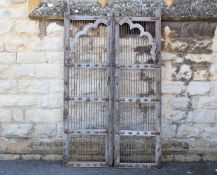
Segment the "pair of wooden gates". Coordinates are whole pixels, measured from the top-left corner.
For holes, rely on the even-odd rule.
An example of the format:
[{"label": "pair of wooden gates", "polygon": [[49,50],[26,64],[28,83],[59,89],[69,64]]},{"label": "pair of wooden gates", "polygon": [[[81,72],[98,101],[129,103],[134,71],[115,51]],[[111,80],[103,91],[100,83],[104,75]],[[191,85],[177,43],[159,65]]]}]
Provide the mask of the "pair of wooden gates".
[{"label": "pair of wooden gates", "polygon": [[160,116],[161,107],[160,102],[161,93],[160,46],[160,13],[154,17],[115,17],[111,14],[105,17],[99,16],[71,16],[69,12],[69,6],[65,5],[65,52],[64,105],[64,162],[66,166],[79,167],[95,167],[106,166],[129,167],[140,167],[158,165],[160,160],[161,151],[160,134],[160,127],[161,123]]}]

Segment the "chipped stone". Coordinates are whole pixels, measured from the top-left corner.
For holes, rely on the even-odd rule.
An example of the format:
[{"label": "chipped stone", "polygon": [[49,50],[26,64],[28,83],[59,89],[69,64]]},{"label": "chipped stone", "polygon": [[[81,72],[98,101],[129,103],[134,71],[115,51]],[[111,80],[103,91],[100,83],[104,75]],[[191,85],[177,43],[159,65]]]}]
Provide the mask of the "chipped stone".
[{"label": "chipped stone", "polygon": [[180,68],[180,69],[177,75],[177,79],[180,80],[185,80],[183,81],[187,80],[190,80],[192,76],[192,71],[190,66],[185,64],[183,64]]}]

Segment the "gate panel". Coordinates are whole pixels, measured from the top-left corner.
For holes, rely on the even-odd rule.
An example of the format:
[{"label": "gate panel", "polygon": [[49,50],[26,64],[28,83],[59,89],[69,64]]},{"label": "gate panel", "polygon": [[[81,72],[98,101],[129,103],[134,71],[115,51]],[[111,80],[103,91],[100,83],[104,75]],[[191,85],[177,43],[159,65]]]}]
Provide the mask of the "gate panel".
[{"label": "gate panel", "polygon": [[160,131],[161,122],[160,118],[161,114],[161,94],[160,31],[160,13],[155,17],[115,17],[109,13],[107,17],[89,16],[70,16],[69,4],[65,3],[65,14],[64,19],[65,23],[64,92],[64,162],[66,166],[79,167],[95,167],[106,166],[133,167],[140,167],[158,165],[160,161],[161,149]]},{"label": "gate panel", "polygon": [[110,113],[110,90],[111,82],[109,77],[111,77],[110,62],[108,48],[109,50],[108,38],[107,34],[109,29],[108,24],[108,18],[94,18],[87,20],[82,20],[78,18],[73,19],[68,15],[65,20],[70,20],[69,31],[69,56],[65,63],[65,70],[68,70],[68,96],[65,92],[65,107],[67,111],[67,116],[65,116],[66,123],[65,124],[65,135],[68,141],[64,141],[67,145],[64,151],[64,158],[66,166],[81,167],[96,167],[109,165],[111,157],[111,152],[109,152],[112,141],[110,141],[112,133],[108,129],[113,127],[108,117],[114,117]]},{"label": "gate panel", "polygon": [[159,87],[160,82],[159,71],[160,70],[159,57],[157,56],[156,27],[157,20],[155,20],[144,18],[130,18],[126,17],[116,19],[116,45],[116,60],[115,73],[116,75],[115,110],[115,166],[126,167],[140,167],[156,165],[159,163],[159,153],[160,149],[159,145],[160,125],[159,108],[160,104]]}]

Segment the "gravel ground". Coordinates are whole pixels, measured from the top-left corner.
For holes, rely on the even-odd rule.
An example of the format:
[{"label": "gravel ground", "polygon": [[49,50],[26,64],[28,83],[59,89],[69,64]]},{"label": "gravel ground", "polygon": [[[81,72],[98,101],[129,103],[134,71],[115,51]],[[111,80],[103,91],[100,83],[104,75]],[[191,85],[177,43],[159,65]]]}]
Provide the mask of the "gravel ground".
[{"label": "gravel ground", "polygon": [[217,175],[217,162],[213,163],[206,163],[202,162],[196,163],[169,163],[163,164],[160,169],[129,169],[107,168],[64,168],[60,162],[37,161],[0,161],[0,175],[144,175],[200,175]]}]

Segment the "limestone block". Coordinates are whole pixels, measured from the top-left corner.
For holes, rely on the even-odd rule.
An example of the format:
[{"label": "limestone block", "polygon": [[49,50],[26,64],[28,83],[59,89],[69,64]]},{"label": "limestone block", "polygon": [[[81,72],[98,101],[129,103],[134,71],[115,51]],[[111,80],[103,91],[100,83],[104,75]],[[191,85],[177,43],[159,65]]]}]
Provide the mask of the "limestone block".
[{"label": "limestone block", "polygon": [[63,45],[64,41],[63,37],[46,37],[48,36],[44,37],[37,45],[36,44],[35,51],[55,51],[55,52],[59,51],[63,51]]},{"label": "limestone block", "polygon": [[3,19],[20,19],[28,17],[28,10],[26,6],[24,4],[23,6],[9,7],[1,8],[0,11],[0,18]]},{"label": "limestone block", "polygon": [[0,80],[0,94],[15,94],[17,91],[17,82],[13,80]]},{"label": "limestone block", "polygon": [[8,65],[2,65],[4,64],[0,65],[0,79],[10,78],[8,77],[10,77],[10,66]]},{"label": "limestone block", "polygon": [[178,73],[177,76],[177,80],[190,80],[192,76],[192,71],[190,65],[183,64],[180,68]]},{"label": "limestone block", "polygon": [[59,108],[63,107],[63,93],[61,94],[54,94],[44,95],[42,98],[42,100],[41,107],[46,108],[51,108],[49,109],[55,108]]},{"label": "limestone block", "polygon": [[1,95],[0,98],[0,106],[3,107],[31,107],[36,106],[36,107],[40,105],[41,101],[40,96],[36,95],[28,95],[22,94],[24,95]]},{"label": "limestone block", "polygon": [[162,65],[161,69],[162,67],[162,71],[160,72],[162,72],[162,76],[160,77],[162,77],[162,81],[170,81],[174,78],[171,76],[175,73],[176,69],[173,67],[172,66],[171,62],[169,61],[163,61]]},{"label": "limestone block", "polygon": [[[30,52],[34,50],[37,46],[40,41],[40,39],[38,35],[24,34],[18,34],[14,32],[7,35],[5,35],[4,39],[5,51],[10,52]],[[11,39],[12,38],[14,39]]]},{"label": "limestone block", "polygon": [[63,91],[63,86],[62,81],[58,80],[18,80],[18,92],[20,93],[39,94],[56,93],[64,92]]},{"label": "limestone block", "polygon": [[208,154],[212,153],[213,154],[217,154],[217,150],[216,149],[217,145],[217,141],[216,140],[214,141],[215,140],[209,141],[207,141],[207,139],[202,138],[200,139],[196,139],[192,142],[193,141],[189,140],[189,144],[190,148],[189,146],[190,149],[188,149],[192,152],[195,152],[199,154]]},{"label": "limestone block", "polygon": [[213,40],[211,39],[205,39],[201,40],[197,39],[191,40],[193,39],[185,39],[181,38],[183,39],[167,40],[165,40],[162,45],[164,51],[165,50],[166,52],[179,53],[183,53],[200,54],[208,54],[212,53],[212,48]]},{"label": "limestone block", "polygon": [[187,97],[175,97],[171,99],[170,103],[172,108],[178,110],[185,110],[189,108],[191,103],[190,99]]},{"label": "limestone block", "polygon": [[42,80],[18,80],[18,92],[21,93],[27,93],[44,94],[49,93],[51,85],[50,86],[50,81]]},{"label": "limestone block", "polygon": [[12,75],[16,78],[32,78],[36,76],[35,67],[35,65],[21,64],[15,64],[11,66]]},{"label": "limestone block", "polygon": [[62,155],[52,154],[47,154],[49,155],[44,155],[42,158],[42,160],[50,161],[54,161],[63,160],[63,156]]},{"label": "limestone block", "polygon": [[170,107],[171,103],[170,102],[171,100],[174,96],[173,95],[165,94],[161,96],[162,105],[162,109],[163,108],[167,109],[165,108],[170,109],[171,109],[171,105]]},{"label": "limestone block", "polygon": [[15,108],[12,110],[13,114],[13,121],[18,122],[23,122],[24,120],[24,110],[23,109]]},{"label": "limestone block", "polygon": [[189,94],[194,96],[195,95],[205,95],[209,93],[211,89],[211,83],[209,82],[200,82],[192,81],[187,88],[187,89],[189,93]]},{"label": "limestone block", "polygon": [[199,70],[201,69],[197,70],[193,73],[193,80],[200,81],[202,81],[211,80],[213,76],[212,73],[208,70]]},{"label": "limestone block", "polygon": [[[162,107],[164,108],[168,108],[173,110],[175,109],[182,110],[186,110],[186,107],[187,109],[189,103],[189,99],[186,97],[182,96],[178,96],[167,94],[163,95],[162,96]],[[175,103],[181,103],[179,104],[173,104]]]},{"label": "limestone block", "polygon": [[17,63],[24,64],[35,64],[46,63],[46,54],[43,52],[19,52],[21,53],[17,53]]},{"label": "limestone block", "polygon": [[17,138],[17,139],[8,144],[8,147],[7,152],[13,154],[36,154],[40,155],[53,154],[57,154],[61,155],[62,153],[62,140],[60,139],[51,139],[47,138],[43,139],[29,139]]},{"label": "limestone block", "polygon": [[187,120],[190,122],[199,123],[207,123],[214,124],[217,120],[217,111],[213,110],[195,110],[190,112],[189,113]]},{"label": "limestone block", "polygon": [[5,46],[3,41],[1,39],[0,42],[0,52],[3,52],[5,50]]},{"label": "limestone block", "polygon": [[[217,80],[217,63],[215,62],[211,64],[210,69],[211,76],[212,80]],[[215,57],[216,59],[216,56]]]},{"label": "limestone block", "polygon": [[18,154],[0,154],[0,160],[16,160],[20,159],[20,155]]},{"label": "limestone block", "polygon": [[180,57],[183,61],[183,58],[177,55],[177,54],[166,52],[163,50],[161,54],[162,60],[168,61],[175,60],[178,58],[180,59]]},{"label": "limestone block", "polygon": [[26,2],[28,0],[11,0],[9,1],[13,4],[21,4]]},{"label": "limestone block", "polygon": [[0,64],[12,64],[16,62],[16,53],[10,53],[2,52],[4,53],[0,53]]},{"label": "limestone block", "polygon": [[[21,53],[17,53],[17,63],[24,64],[51,64],[52,67],[52,64],[58,65],[56,64],[63,64],[64,60],[64,53],[62,52],[19,52]],[[0,60],[1,62],[1,58]]]},{"label": "limestone block", "polygon": [[169,124],[165,123],[163,123],[162,126],[162,138],[166,139],[169,138],[174,138],[176,134],[176,125]]},{"label": "limestone block", "polygon": [[161,161],[164,162],[169,162],[173,161],[174,157],[173,159],[173,155],[162,155],[161,157]]},{"label": "limestone block", "polygon": [[37,65],[36,68],[36,77],[39,78],[48,78],[63,79],[63,65],[57,64],[47,64],[45,65]]},{"label": "limestone block", "polygon": [[173,109],[163,107],[162,110],[162,123],[171,123],[175,124],[173,123],[179,124],[184,123],[182,122],[186,121],[187,118],[186,111],[176,110],[171,110]]},{"label": "limestone block", "polygon": [[197,138],[201,137],[201,130],[198,128],[194,126],[196,125],[185,124],[181,125],[178,129],[178,137],[181,138]]},{"label": "limestone block", "polygon": [[6,138],[0,137],[0,155],[2,153],[6,153],[8,141]]},{"label": "limestone block", "polygon": [[179,154],[183,154],[188,153],[189,149],[189,144],[186,140],[182,139],[163,139],[162,142],[162,146],[163,154],[168,155],[170,155],[174,153]]},{"label": "limestone block", "polygon": [[29,20],[25,20],[21,19],[23,20],[16,20],[15,24],[14,25],[14,30],[17,34],[21,33],[26,34],[24,33],[31,34],[36,34],[40,32],[39,29],[39,22],[37,21]]},{"label": "limestone block", "polygon": [[179,94],[183,92],[184,90],[184,84],[181,82],[164,81],[163,81],[162,84],[162,94]]},{"label": "limestone block", "polygon": [[25,114],[25,118],[26,122],[33,122],[37,123],[42,122],[55,123],[60,122],[62,121],[62,117],[63,113],[62,114],[62,109],[51,109],[53,110],[49,109],[27,109]]},{"label": "limestone block", "polygon": [[[18,137],[20,138],[10,138],[7,148],[7,153],[16,154],[31,154],[31,149],[29,148],[32,140],[29,138],[30,139],[22,138]],[[33,151],[32,152],[33,154]]]},{"label": "limestone block", "polygon": [[55,133],[57,133],[56,128],[56,124],[46,123],[38,123],[40,124],[36,124],[34,127],[35,134],[34,132],[35,137],[41,138],[56,137],[57,134]]},{"label": "limestone block", "polygon": [[7,5],[7,0],[1,0],[0,2],[0,6],[4,6],[3,7]]},{"label": "limestone block", "polygon": [[177,36],[176,31],[171,30],[169,26],[165,26],[164,29],[163,35],[164,39],[167,39]]},{"label": "limestone block", "polygon": [[[162,30],[163,28],[162,37],[164,38],[168,38],[172,39],[179,38],[213,38],[216,28],[216,24],[204,21],[203,22],[199,21],[191,22],[192,21],[180,22],[168,22],[164,21],[162,24]],[[182,10],[181,8],[180,10]]]},{"label": "limestone block", "polygon": [[197,161],[201,161],[202,157],[200,155],[192,154],[189,154],[185,155],[174,155],[174,161],[183,162],[190,162]]},{"label": "limestone block", "polygon": [[0,122],[11,122],[12,120],[12,113],[11,109],[7,109],[6,107],[6,109],[2,108],[0,110]]},{"label": "limestone block", "polygon": [[188,43],[181,41],[177,40],[173,41],[166,40],[163,45],[163,50],[165,50],[167,52],[177,53],[181,52],[185,52],[187,49],[189,45]]},{"label": "limestone block", "polygon": [[213,55],[207,54],[186,54],[185,57],[186,60],[191,60],[193,62],[197,63],[204,62],[208,62],[208,63],[212,62],[214,58]]},{"label": "limestone block", "polygon": [[63,64],[64,62],[64,52],[46,52],[46,62],[48,63],[50,63],[53,64],[51,63],[56,64]]},{"label": "limestone block", "polygon": [[209,153],[208,152],[207,154],[203,155],[202,159],[203,157],[203,161],[217,161],[217,154]]},{"label": "limestone block", "polygon": [[58,123],[57,126],[57,137],[61,137],[62,139],[63,135],[63,123]]},{"label": "limestone block", "polygon": [[217,126],[216,125],[210,126],[211,125],[206,125],[204,128],[204,130],[203,137],[208,140],[210,141],[215,140],[213,141],[217,141]]},{"label": "limestone block", "polygon": [[211,90],[210,95],[215,96],[217,96],[217,81],[212,81],[211,84],[212,88],[211,86]]},{"label": "limestone block", "polygon": [[2,123],[2,136],[5,137],[18,137],[31,138],[33,133],[33,124],[28,123],[24,124],[8,124],[4,123],[3,125]]},{"label": "limestone block", "polygon": [[13,24],[13,21],[9,20],[1,20],[0,23],[0,28],[1,28],[0,32],[0,36],[3,35],[4,35],[10,32],[12,28]]},{"label": "limestone block", "polygon": [[194,108],[199,109],[206,109],[213,110],[217,110],[217,97],[215,96],[201,96],[203,97],[198,97],[200,98],[193,100],[195,101],[194,104]]},{"label": "limestone block", "polygon": [[34,154],[27,154],[25,155],[21,155],[21,159],[24,160],[41,160],[42,155]]}]

